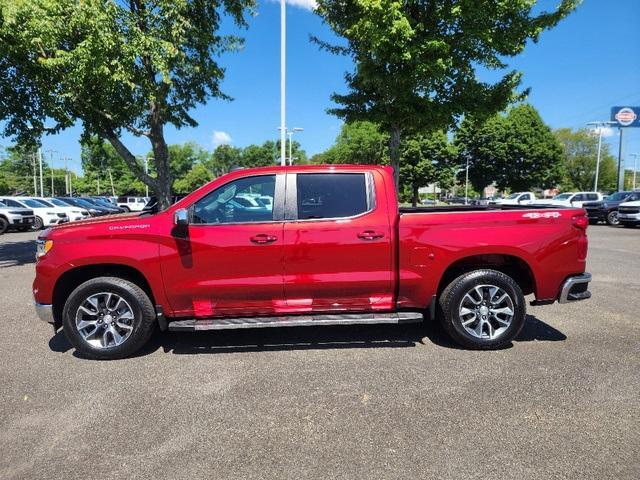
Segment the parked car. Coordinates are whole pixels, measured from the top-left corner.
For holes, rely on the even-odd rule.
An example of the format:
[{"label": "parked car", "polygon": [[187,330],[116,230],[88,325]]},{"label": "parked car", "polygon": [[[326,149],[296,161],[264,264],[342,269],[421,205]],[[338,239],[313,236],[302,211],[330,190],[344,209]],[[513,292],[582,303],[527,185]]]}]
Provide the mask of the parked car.
[{"label": "parked car", "polygon": [[582,207],[585,202],[601,201],[603,197],[599,192],[568,192],[559,194],[550,199],[537,200],[535,203],[541,205],[548,204],[546,205],[575,207]]},{"label": "parked car", "polygon": [[468,198],[464,197],[450,197],[445,199],[445,203],[452,205],[462,205],[467,204],[471,201]]},{"label": "parked car", "polygon": [[[525,295],[534,294],[534,305],[589,299],[590,274],[585,273],[588,221],[583,209],[509,206],[502,208],[470,207],[399,208],[390,167],[315,165],[242,169],[220,177],[157,214],[91,219],[79,226],[70,224],[45,231],[38,237],[36,275],[33,287],[38,317],[63,330],[75,348],[85,356],[110,360],[131,355],[148,341],[155,327],[176,331],[340,324],[406,323],[423,321],[425,311],[434,319],[437,311],[445,330],[457,342],[469,348],[490,349],[507,345],[522,329],[526,316]],[[249,191],[274,197],[272,208],[238,208],[236,199]]]},{"label": "parked car", "polygon": [[532,204],[537,202],[535,194],[531,192],[515,192],[507,196],[507,197],[490,201],[490,204],[503,205],[525,205]]},{"label": "parked car", "polygon": [[583,203],[583,206],[586,210],[591,223],[596,223],[600,221],[603,221],[610,225],[619,225],[618,214],[618,208],[621,203],[640,200],[640,191],[624,191],[612,194],[600,201],[596,202],[587,202]]},{"label": "parked car", "polygon": [[[160,210],[158,200],[156,196],[152,196],[149,200],[145,206],[143,210],[144,213],[158,213]],[[180,195],[174,195],[172,198],[172,205],[186,196],[186,195],[182,194]]]},{"label": "parked car", "polygon": [[618,207],[618,217],[620,224],[626,227],[634,227],[640,224],[640,200],[631,201],[622,203]]},{"label": "parked car", "polygon": [[58,207],[53,207],[29,197],[0,197],[0,201],[10,207],[13,207],[33,210],[35,217],[32,229],[39,230],[46,227],[62,224],[69,221],[69,217],[65,211]]},{"label": "parked car", "polygon": [[91,204],[96,207],[105,209],[109,211],[109,213],[113,214],[122,213],[126,211],[126,210],[116,205],[114,205],[110,202],[102,199],[91,197],[79,197],[84,201]]},{"label": "parked car", "polygon": [[97,206],[87,201],[82,198],[76,197],[57,197],[55,198],[71,206],[82,208],[87,210],[92,217],[108,215],[114,212],[110,211],[112,210],[103,207]]},{"label": "parked car", "polygon": [[35,198],[40,202],[50,206],[54,206],[66,212],[71,222],[85,219],[90,216],[89,211],[83,208],[69,205],[55,198],[47,197],[45,198]]},{"label": "parked car", "polygon": [[11,229],[15,229],[19,231],[26,231],[32,228],[35,220],[34,211],[29,209],[16,207],[11,207],[0,201],[0,235]]},{"label": "parked car", "polygon": [[142,211],[150,199],[147,197],[123,196],[117,198],[117,206],[127,211],[133,212],[138,211]]}]

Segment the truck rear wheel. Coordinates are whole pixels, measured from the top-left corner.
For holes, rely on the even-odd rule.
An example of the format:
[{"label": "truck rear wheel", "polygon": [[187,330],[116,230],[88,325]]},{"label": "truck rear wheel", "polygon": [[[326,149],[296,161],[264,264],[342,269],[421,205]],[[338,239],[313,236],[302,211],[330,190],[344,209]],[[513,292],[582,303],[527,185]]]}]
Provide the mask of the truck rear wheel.
[{"label": "truck rear wheel", "polygon": [[65,334],[77,351],[89,358],[110,360],[127,357],[135,353],[149,340],[156,324],[155,309],[147,294],[138,286],[130,281],[115,277],[100,277],[86,281],[75,289],[68,298],[63,308],[63,327]]},{"label": "truck rear wheel", "polygon": [[476,349],[496,349],[509,344],[520,332],[524,325],[526,313],[525,299],[521,289],[512,278],[499,271],[484,269],[465,273],[454,280],[444,289],[439,300],[441,311],[441,324],[454,341],[466,347]]},{"label": "truck rear wheel", "polygon": [[5,218],[1,217],[0,218],[0,235],[4,233],[5,233],[8,228],[9,223],[8,222]]}]

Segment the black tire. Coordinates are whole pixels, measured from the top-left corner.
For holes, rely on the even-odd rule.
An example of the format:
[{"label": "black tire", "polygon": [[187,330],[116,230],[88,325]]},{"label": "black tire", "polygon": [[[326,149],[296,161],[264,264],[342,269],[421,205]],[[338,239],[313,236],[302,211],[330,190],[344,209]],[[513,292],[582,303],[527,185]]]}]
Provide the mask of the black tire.
[{"label": "black tire", "polygon": [[30,227],[34,230],[39,230],[43,229],[44,225],[44,223],[42,219],[40,217],[36,216],[34,219],[34,223],[32,227]]},{"label": "black tire", "polygon": [[5,218],[1,217],[0,218],[0,235],[5,233],[7,231],[9,224],[9,223]]},{"label": "black tire", "polygon": [[[499,271],[484,269],[465,273],[456,278],[444,289],[439,298],[440,314],[440,320],[444,329],[455,342],[467,348],[484,350],[497,349],[509,344],[520,332],[523,328],[526,316],[526,308],[524,296],[520,287],[511,277]],[[460,316],[460,308],[465,295],[479,285],[492,285],[500,288],[508,294],[513,304],[513,316],[509,325],[500,335],[493,339],[476,337],[469,333],[463,325]]]},{"label": "black tire", "polygon": [[121,208],[125,214],[126,213],[127,213],[131,211],[128,206],[122,206]]},{"label": "black tire", "polygon": [[611,226],[616,226],[620,224],[620,222],[618,218],[618,214],[617,210],[613,210],[609,212],[608,212],[606,216],[606,223]]},{"label": "black tire", "polygon": [[[76,288],[67,299],[63,311],[63,329],[66,336],[79,353],[86,357],[95,359],[106,360],[118,359],[130,356],[136,352],[146,344],[154,331],[156,324],[156,312],[148,295],[138,286],[130,281],[115,277],[99,277],[87,281]],[[133,328],[129,336],[119,345],[104,347],[97,347],[92,345],[85,340],[76,327],[75,320],[76,313],[83,301],[92,295],[103,292],[114,293],[124,299],[132,308],[134,317],[131,323]]]}]

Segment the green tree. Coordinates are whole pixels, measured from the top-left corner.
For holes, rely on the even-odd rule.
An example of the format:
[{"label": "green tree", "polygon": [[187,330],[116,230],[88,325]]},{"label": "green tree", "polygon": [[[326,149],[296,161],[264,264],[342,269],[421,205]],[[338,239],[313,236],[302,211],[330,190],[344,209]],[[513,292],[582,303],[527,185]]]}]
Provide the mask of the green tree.
[{"label": "green tree", "polygon": [[356,120],[371,120],[389,132],[389,154],[398,184],[402,134],[431,130],[450,129],[462,114],[486,115],[503,110],[512,101],[523,96],[513,94],[522,77],[517,71],[510,71],[494,84],[480,81],[475,73],[478,67],[494,70],[507,68],[504,58],[520,54],[529,40],[536,41],[543,30],[554,26],[577,6],[579,0],[562,0],[556,11],[534,14],[535,0],[402,0],[318,0],[317,12],[337,35],[346,39],[346,46],[335,46],[314,38],[318,44],[331,52],[351,56],[355,65],[354,71],[346,74],[348,93],[333,94],[332,99],[339,105],[330,111],[349,122]]},{"label": "green tree", "polygon": [[383,164],[388,162],[386,145],[388,141],[388,135],[378,127],[375,123],[367,121],[354,121],[349,123],[344,123],[334,145],[324,152],[315,157],[314,163],[349,164]]},{"label": "green tree", "polygon": [[[74,181],[74,190],[80,193],[93,194],[98,194],[98,183],[101,187],[100,193],[110,192],[116,195],[129,194],[142,194],[146,191],[144,185],[130,169],[125,161],[117,152],[112,144],[96,136],[84,137],[81,141],[81,161],[83,176]],[[113,191],[110,185],[113,181]]]},{"label": "green tree", "polygon": [[[563,190],[575,190],[588,191],[593,189],[594,185],[597,158],[598,137],[588,130],[584,129],[574,130],[567,128],[555,130],[554,134],[562,146],[564,163],[564,170],[565,174],[562,183]],[[616,166],[616,161],[609,151],[609,144],[602,142],[601,159],[598,177],[598,189],[604,191],[617,191],[616,184],[617,173]]]},{"label": "green tree", "polygon": [[401,154],[400,182],[404,190],[408,190],[412,205],[416,206],[419,200],[418,188],[426,186],[431,183],[440,183],[441,188],[448,188],[453,182],[457,158],[457,150],[454,145],[449,142],[445,132],[440,131],[411,136],[405,140]]},{"label": "green tree", "polygon": [[[238,37],[220,35],[219,28],[225,13],[239,26],[245,26],[244,11],[254,5],[254,0],[224,0],[217,2],[194,0],[132,0],[125,2],[114,0],[0,0],[0,102],[0,119],[4,120],[4,135],[17,137],[19,143],[37,142],[44,133],[55,133],[80,121],[86,135],[96,134],[107,140],[135,174],[158,194],[161,205],[170,204],[172,178],[164,129],[167,124],[178,127],[197,125],[189,111],[211,97],[228,98],[219,90],[224,71],[216,60],[221,53],[237,48],[242,43]],[[157,177],[146,175],[141,164],[122,141],[124,131],[150,140]]]},{"label": "green tree", "polygon": [[[37,154],[35,150],[13,146],[4,150],[4,157],[0,162],[0,180],[2,187],[0,191],[4,194],[8,195],[23,194],[36,195],[34,189],[33,178],[34,174],[39,175],[37,163]],[[43,161],[43,174],[45,179],[50,178],[46,174],[48,171],[48,165]],[[39,190],[39,178],[36,183]]]},{"label": "green tree", "polygon": [[177,193],[186,194],[190,193],[213,179],[211,172],[207,169],[206,165],[202,163],[195,164],[192,169],[183,176],[174,182],[174,189]]},{"label": "green tree", "polygon": [[498,114],[484,121],[466,117],[455,136],[455,142],[460,152],[460,162],[464,167],[469,161],[469,179],[475,190],[480,191],[494,182],[500,190],[509,189],[513,191],[529,190],[533,187],[550,187],[555,185],[562,179],[562,148],[548,126],[545,125],[535,108],[527,104],[521,104],[509,109],[506,114]]},{"label": "green tree", "polygon": [[229,145],[219,145],[212,154],[207,166],[213,173],[214,177],[218,177],[227,173],[234,167],[240,167],[242,164],[242,149],[240,148]]}]

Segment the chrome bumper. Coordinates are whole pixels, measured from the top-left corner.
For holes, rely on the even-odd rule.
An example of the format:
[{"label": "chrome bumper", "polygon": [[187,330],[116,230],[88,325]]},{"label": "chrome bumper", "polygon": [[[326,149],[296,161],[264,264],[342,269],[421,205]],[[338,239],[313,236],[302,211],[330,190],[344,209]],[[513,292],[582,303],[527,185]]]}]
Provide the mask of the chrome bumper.
[{"label": "chrome bumper", "polygon": [[35,306],[36,313],[39,319],[50,324],[55,324],[53,313],[53,309],[51,304],[42,304],[35,302],[34,306]]},{"label": "chrome bumper", "polygon": [[569,303],[574,301],[585,300],[591,297],[591,292],[587,288],[588,284],[591,280],[592,277],[590,273],[583,273],[583,274],[572,276],[564,281],[558,300],[559,303]]}]

